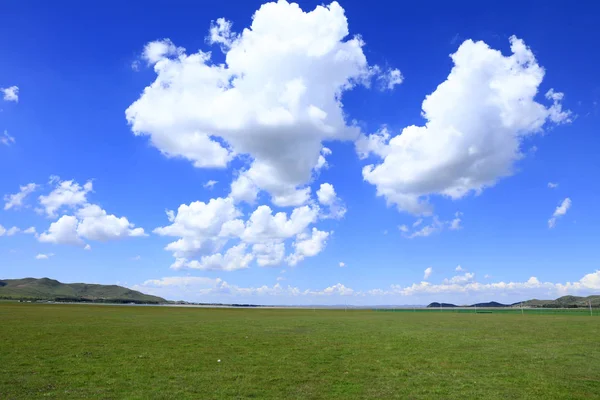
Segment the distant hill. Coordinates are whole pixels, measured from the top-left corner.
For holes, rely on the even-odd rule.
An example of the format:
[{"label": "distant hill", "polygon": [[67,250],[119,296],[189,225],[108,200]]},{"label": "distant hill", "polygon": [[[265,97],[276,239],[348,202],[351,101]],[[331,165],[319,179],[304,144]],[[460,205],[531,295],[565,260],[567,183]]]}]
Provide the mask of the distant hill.
[{"label": "distant hill", "polygon": [[439,307],[445,308],[449,308],[458,307],[458,306],[453,304],[447,303],[442,303],[434,302],[432,303],[431,303],[426,307],[431,308],[441,308]]},{"label": "distant hill", "polygon": [[[541,300],[535,299],[522,302],[523,307],[561,308],[573,308],[588,307],[591,300],[592,307],[600,307],[600,295],[593,295],[585,297],[577,296],[564,296],[554,300]],[[514,306],[518,306],[522,303],[515,303]]]},{"label": "distant hill", "polygon": [[[459,306],[462,307],[478,307],[482,308],[505,307],[519,307],[522,305],[523,307],[544,308],[574,308],[589,307],[589,301],[591,301],[592,307],[600,307],[600,295],[593,295],[585,297],[575,296],[564,296],[554,300],[541,300],[535,299],[509,304],[504,304],[493,301],[485,303],[479,303],[471,305]],[[456,305],[448,303],[433,302],[426,307],[431,308],[437,308],[441,307],[445,308],[460,307]]]},{"label": "distant hill", "polygon": [[488,308],[499,307],[510,307],[511,305],[504,304],[493,301],[492,302],[480,303],[479,303],[469,306],[472,307]]},{"label": "distant hill", "polygon": [[12,279],[0,280],[0,298],[9,299],[36,300],[69,301],[85,302],[136,303],[148,303],[152,304],[163,303],[167,303],[165,299],[159,297],[148,295],[123,287],[115,285],[107,285],[76,283],[66,284],[53,279],[45,278],[38,279],[34,278],[25,278],[23,279]]}]

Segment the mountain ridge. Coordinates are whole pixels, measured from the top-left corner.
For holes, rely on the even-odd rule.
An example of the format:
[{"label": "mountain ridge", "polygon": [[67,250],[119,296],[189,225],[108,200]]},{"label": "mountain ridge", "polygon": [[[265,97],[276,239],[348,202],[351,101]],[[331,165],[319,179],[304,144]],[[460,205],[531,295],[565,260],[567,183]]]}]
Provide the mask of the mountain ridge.
[{"label": "mountain ridge", "polygon": [[591,302],[592,307],[600,307],[600,295],[591,295],[586,297],[567,295],[558,298],[554,300],[544,300],[534,299],[508,304],[499,303],[494,301],[461,306],[449,303],[432,302],[426,307],[431,308],[438,308],[441,306],[442,308],[465,307],[478,307],[482,308],[503,307],[522,307],[520,306],[531,308],[574,308],[589,307],[589,302]]},{"label": "mountain ridge", "polygon": [[63,283],[53,279],[47,278],[33,278],[29,277],[20,279],[4,279],[0,280],[0,298],[6,299],[23,300],[43,300],[62,301],[120,303],[138,303],[153,304],[166,303],[166,300],[160,297],[146,294],[131,289],[116,285],[86,284],[88,283]]}]

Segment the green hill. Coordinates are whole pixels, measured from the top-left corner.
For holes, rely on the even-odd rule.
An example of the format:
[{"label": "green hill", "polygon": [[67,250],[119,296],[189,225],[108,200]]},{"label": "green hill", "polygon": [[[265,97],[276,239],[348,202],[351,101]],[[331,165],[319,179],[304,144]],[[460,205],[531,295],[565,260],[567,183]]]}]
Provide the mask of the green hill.
[{"label": "green hill", "polygon": [[7,299],[32,300],[75,301],[83,302],[148,303],[154,304],[167,302],[164,298],[148,295],[123,287],[115,285],[107,285],[76,283],[66,284],[53,279],[45,278],[38,279],[34,278],[26,278],[22,279],[12,279],[0,280],[0,298]]},{"label": "green hill", "polygon": [[[555,308],[575,308],[588,307],[591,300],[592,307],[600,307],[600,295],[593,295],[585,297],[575,296],[569,296],[571,295],[561,297],[555,300],[541,300],[535,299],[522,302],[523,306],[532,307]],[[522,303],[517,303],[514,305],[519,305]]]},{"label": "green hill", "polygon": [[[512,304],[504,304],[492,301],[492,302],[461,306],[462,307],[476,307],[480,308],[503,307],[522,307],[520,306],[535,308],[582,308],[589,307],[589,303],[591,300],[592,307],[596,308],[600,307],[600,295],[593,295],[585,297],[567,295],[554,300],[544,300],[534,299]],[[429,308],[440,308],[440,303],[435,302],[426,306]],[[441,303],[442,308],[458,307],[457,305],[446,303]]]}]

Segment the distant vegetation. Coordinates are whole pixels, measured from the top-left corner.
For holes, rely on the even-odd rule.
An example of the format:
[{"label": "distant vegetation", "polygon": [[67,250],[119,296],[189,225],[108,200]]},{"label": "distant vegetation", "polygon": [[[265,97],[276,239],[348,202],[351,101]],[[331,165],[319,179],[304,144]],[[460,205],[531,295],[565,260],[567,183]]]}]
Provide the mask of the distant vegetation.
[{"label": "distant vegetation", "polygon": [[166,303],[165,299],[155,296],[147,295],[140,292],[116,285],[105,285],[78,283],[65,284],[53,279],[45,278],[38,279],[34,278],[25,278],[23,279],[14,279],[0,280],[0,299],[22,300],[31,301],[40,300],[66,302],[123,303],[153,304]]},{"label": "distant vegetation", "polygon": [[426,307],[433,308],[476,307],[485,308],[508,307],[516,307],[545,308],[582,308],[589,307],[589,303],[591,302],[592,307],[596,308],[600,307],[600,295],[594,295],[585,297],[575,296],[564,296],[554,300],[539,300],[535,299],[509,304],[504,304],[496,302],[479,303],[471,305],[459,306],[449,303],[441,303],[435,302],[431,303]]}]

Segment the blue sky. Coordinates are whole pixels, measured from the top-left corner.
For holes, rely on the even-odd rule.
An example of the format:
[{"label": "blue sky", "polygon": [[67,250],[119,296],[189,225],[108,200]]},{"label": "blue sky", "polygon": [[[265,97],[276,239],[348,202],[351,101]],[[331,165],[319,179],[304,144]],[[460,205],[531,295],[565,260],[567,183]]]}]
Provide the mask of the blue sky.
[{"label": "blue sky", "polygon": [[431,301],[467,303],[483,300],[512,302],[534,297],[597,293],[600,287],[598,236],[600,191],[597,187],[600,109],[599,55],[593,50],[600,37],[598,5],[535,2],[494,5],[429,3],[405,5],[348,1],[317,7],[320,3],[202,2],[180,1],[172,4],[107,2],[87,4],[73,1],[54,5],[6,1],[0,8],[3,57],[0,62],[0,169],[4,209],[0,211],[0,276],[6,278],[47,276],[66,282],[117,283],[172,299],[273,304],[426,304]]}]

